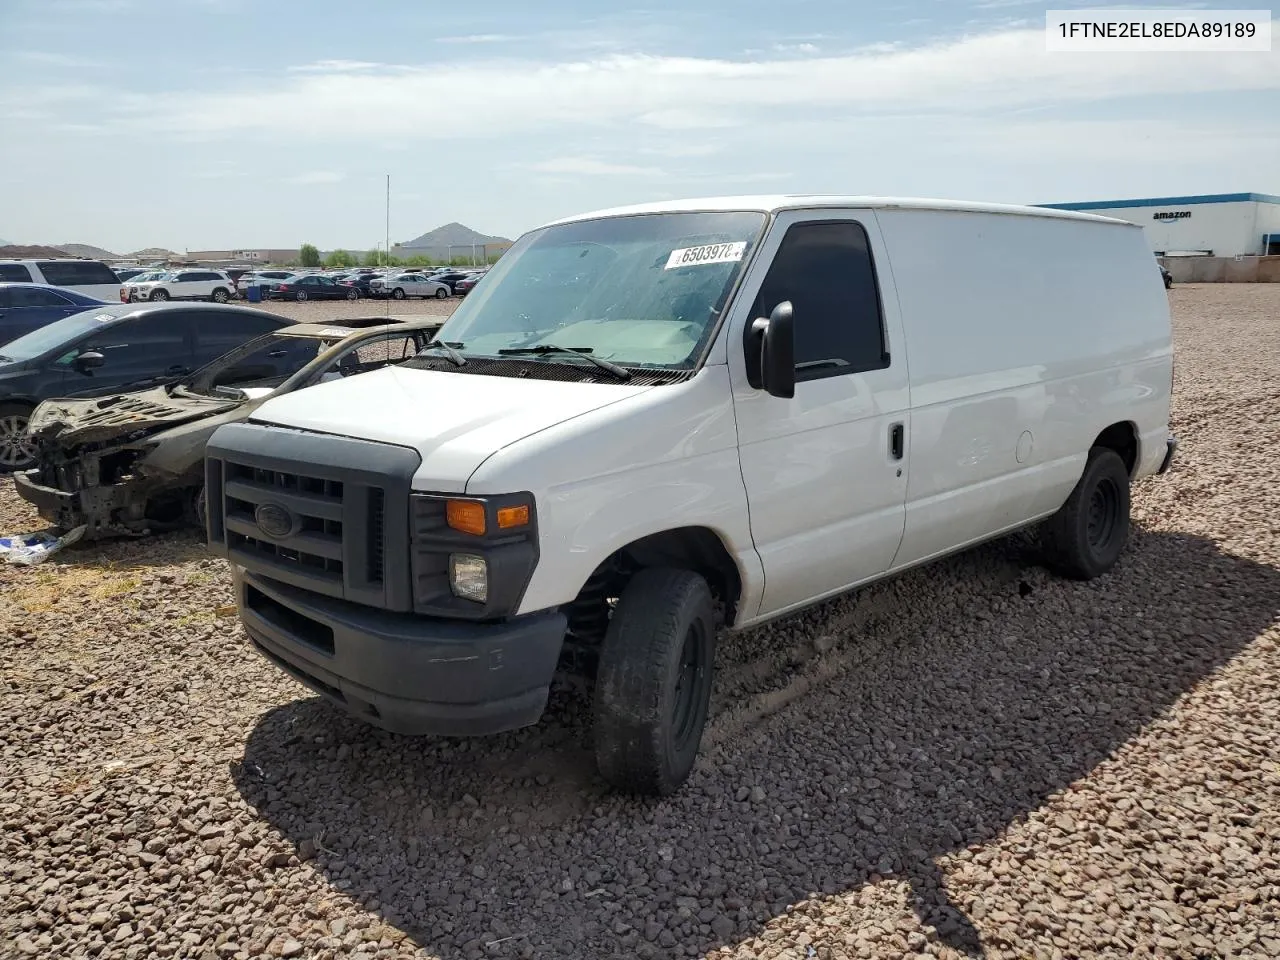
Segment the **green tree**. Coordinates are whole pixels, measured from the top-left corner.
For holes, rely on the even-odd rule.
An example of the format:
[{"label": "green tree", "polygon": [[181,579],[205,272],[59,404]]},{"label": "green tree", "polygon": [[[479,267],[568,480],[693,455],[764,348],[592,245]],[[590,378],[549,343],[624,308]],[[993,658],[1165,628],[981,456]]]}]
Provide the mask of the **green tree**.
[{"label": "green tree", "polygon": [[331,252],[324,260],[324,265],[331,268],[336,267],[348,267],[358,265],[358,257],[347,251],[340,248]]},{"label": "green tree", "polygon": [[321,260],[319,251],[313,244],[305,243],[301,245],[299,252],[299,261],[302,267],[317,267],[321,265]]}]

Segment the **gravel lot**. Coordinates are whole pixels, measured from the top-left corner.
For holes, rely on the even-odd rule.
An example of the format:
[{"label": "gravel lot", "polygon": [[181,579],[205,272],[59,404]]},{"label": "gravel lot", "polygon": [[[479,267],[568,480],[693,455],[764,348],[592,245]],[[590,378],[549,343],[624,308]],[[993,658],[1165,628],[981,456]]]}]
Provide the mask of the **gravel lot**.
[{"label": "gravel lot", "polygon": [[[1280,285],[1186,285],[1172,289],[1179,344],[1175,428],[1184,442],[1174,471],[1135,490],[1135,539],[1115,573],[1085,586],[1053,579],[1035,564],[1028,537],[1013,537],[722,644],[714,717],[701,767],[675,799],[640,802],[607,795],[592,773],[584,691],[564,688],[540,727],[488,740],[431,742],[386,736],[345,719],[247,650],[232,612],[227,570],[191,535],[71,549],[39,568],[0,568],[0,954],[70,957],[641,957],[830,958],[888,956],[1277,958],[1280,954],[1280,378]],[[0,530],[33,529],[34,517],[5,484],[0,490]],[[274,306],[334,320],[347,306]],[[397,312],[439,309],[411,302]]]}]

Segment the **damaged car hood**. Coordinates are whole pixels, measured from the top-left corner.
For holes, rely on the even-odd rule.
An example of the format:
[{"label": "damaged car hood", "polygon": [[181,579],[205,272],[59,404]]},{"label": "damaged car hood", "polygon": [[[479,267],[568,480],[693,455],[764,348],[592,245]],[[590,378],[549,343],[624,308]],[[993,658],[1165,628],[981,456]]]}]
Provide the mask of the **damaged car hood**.
[{"label": "damaged car hood", "polygon": [[162,387],[147,391],[85,400],[57,399],[47,400],[37,406],[29,420],[28,432],[38,440],[57,439],[62,445],[73,446],[172,426],[222,413],[245,403],[245,399],[190,399],[171,395]]}]

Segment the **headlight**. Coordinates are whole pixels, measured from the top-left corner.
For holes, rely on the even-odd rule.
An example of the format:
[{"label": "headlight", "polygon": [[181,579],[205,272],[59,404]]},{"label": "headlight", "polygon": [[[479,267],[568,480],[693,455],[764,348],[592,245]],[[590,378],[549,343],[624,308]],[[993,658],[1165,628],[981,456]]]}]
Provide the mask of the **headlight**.
[{"label": "headlight", "polygon": [[420,614],[471,619],[498,618],[513,615],[532,576],[538,557],[538,534],[536,504],[530,492],[465,496],[414,492],[409,503],[411,580],[414,610]]},{"label": "headlight", "polygon": [[451,554],[449,561],[449,574],[450,586],[454,594],[459,597],[481,603],[488,602],[488,566],[485,558],[470,554]]}]

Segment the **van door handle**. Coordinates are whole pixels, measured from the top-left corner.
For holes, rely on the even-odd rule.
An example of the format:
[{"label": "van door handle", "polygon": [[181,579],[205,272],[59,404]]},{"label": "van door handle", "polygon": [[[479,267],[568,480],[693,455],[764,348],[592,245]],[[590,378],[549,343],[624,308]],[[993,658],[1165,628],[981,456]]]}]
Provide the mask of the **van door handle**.
[{"label": "van door handle", "polygon": [[889,442],[890,452],[892,459],[897,460],[903,459],[904,451],[904,439],[905,435],[904,424],[900,423],[896,423],[890,426]]}]

